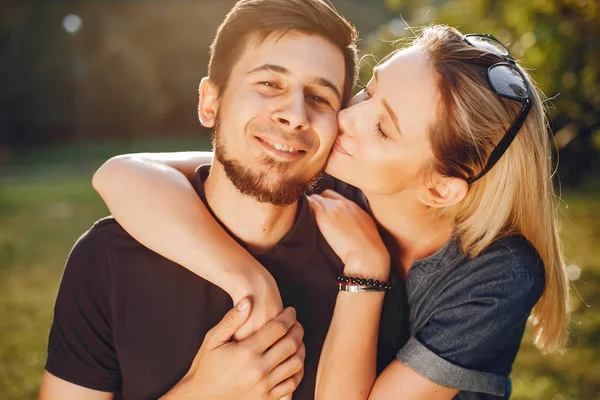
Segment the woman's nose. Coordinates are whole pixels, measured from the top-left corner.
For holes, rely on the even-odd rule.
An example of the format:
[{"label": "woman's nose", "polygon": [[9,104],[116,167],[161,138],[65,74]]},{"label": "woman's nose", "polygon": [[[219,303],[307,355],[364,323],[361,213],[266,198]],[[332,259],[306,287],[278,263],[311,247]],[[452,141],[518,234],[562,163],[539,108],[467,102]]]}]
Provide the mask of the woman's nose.
[{"label": "woman's nose", "polygon": [[351,116],[349,112],[349,108],[345,108],[347,109],[344,109],[339,112],[337,117],[338,121],[338,126],[340,133],[347,134],[352,131],[351,126]]},{"label": "woman's nose", "polygon": [[363,89],[351,98],[347,106],[347,108],[360,103],[366,100],[366,93],[365,89]]},{"label": "woman's nose", "polygon": [[350,101],[345,109],[341,110],[338,114],[338,124],[340,131],[350,136],[355,136],[353,134],[356,130],[356,123],[355,118],[360,118],[361,111],[360,111],[366,98],[365,94],[363,90],[353,97]]}]

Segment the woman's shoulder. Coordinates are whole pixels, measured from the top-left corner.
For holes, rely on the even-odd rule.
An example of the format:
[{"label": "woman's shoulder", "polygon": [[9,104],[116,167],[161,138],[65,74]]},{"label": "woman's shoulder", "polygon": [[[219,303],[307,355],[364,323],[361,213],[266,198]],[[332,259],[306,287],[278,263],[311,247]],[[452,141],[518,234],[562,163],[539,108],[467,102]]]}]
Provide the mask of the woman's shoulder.
[{"label": "woman's shoulder", "polygon": [[461,281],[447,292],[453,295],[448,299],[450,303],[464,301],[468,302],[478,299],[495,299],[498,312],[504,313],[509,309],[517,305],[527,314],[539,299],[545,287],[545,272],[543,263],[537,251],[529,241],[521,235],[512,235],[497,239],[478,255],[472,258],[465,257],[445,274],[447,279],[456,279]]},{"label": "woman's shoulder", "polygon": [[[542,262],[535,248],[522,236],[515,235],[497,239],[476,257],[470,258],[461,250],[460,243],[457,238],[447,247],[441,260],[439,269],[414,281],[412,295],[409,299],[411,314],[411,342],[397,354],[400,360],[425,376],[429,373],[445,377],[442,384],[464,390],[487,393],[502,392],[526,325],[527,318],[543,292],[544,286],[544,270]],[[465,380],[469,380],[469,386],[464,386]],[[426,279],[427,284],[419,284]]]},{"label": "woman's shoulder", "polygon": [[[520,235],[513,235],[497,239],[476,257],[468,257],[462,250],[459,240],[455,238],[438,257],[433,257],[419,264],[416,271],[411,270],[407,282],[408,291],[413,294],[413,303],[423,302],[432,305],[430,309],[451,307],[478,299],[499,299],[496,305],[511,308],[511,303],[526,304],[526,309],[535,304],[543,292],[545,285],[544,265],[536,250],[526,238]],[[426,285],[420,285],[422,280],[428,281]],[[447,282],[454,282],[450,286]],[[507,304],[504,300],[510,300]],[[431,295],[437,293],[436,297]]]},{"label": "woman's shoulder", "polygon": [[522,275],[529,275],[544,279],[545,273],[543,262],[534,246],[522,235],[518,234],[514,234],[500,238],[492,242],[481,254],[470,260],[471,262],[493,270],[497,269],[499,273],[509,274],[517,276]]},{"label": "woman's shoulder", "polygon": [[435,254],[425,259],[415,262],[410,275],[437,280],[444,280],[450,276],[472,282],[483,280],[515,278],[522,275],[537,277],[544,280],[544,265],[538,253],[531,243],[523,235],[510,235],[495,240],[475,257],[469,257],[463,250],[460,239],[456,236]]}]

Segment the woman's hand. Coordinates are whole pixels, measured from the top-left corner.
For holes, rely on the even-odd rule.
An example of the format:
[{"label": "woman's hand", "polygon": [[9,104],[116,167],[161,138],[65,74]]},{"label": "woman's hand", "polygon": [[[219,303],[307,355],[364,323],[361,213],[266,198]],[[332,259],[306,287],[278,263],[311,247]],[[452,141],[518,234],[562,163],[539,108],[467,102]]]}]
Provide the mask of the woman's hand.
[{"label": "woman's hand", "polygon": [[243,340],[258,330],[281,313],[283,309],[282,301],[276,281],[268,271],[262,267],[259,269],[249,269],[249,275],[243,279],[244,283],[239,285],[239,290],[229,292],[235,305],[244,298],[250,298],[253,304],[252,311],[247,321],[237,330],[233,336],[234,340],[239,341]]},{"label": "woman's hand", "polygon": [[380,236],[376,225],[372,218],[356,204],[334,191],[326,190],[320,195],[314,194],[309,197],[309,203],[315,215],[315,218],[321,232],[329,244],[345,265],[344,273],[347,275],[387,281],[389,276],[390,264],[390,256]]}]

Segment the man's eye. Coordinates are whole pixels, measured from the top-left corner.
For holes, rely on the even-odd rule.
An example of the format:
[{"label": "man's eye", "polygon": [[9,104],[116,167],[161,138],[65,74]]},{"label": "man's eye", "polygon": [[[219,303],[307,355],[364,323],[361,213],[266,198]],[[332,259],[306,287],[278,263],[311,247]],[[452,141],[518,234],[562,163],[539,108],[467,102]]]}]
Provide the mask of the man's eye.
[{"label": "man's eye", "polygon": [[308,100],[313,102],[321,104],[327,106],[331,106],[331,105],[330,101],[325,98],[318,95],[312,94],[308,94],[310,95],[307,95]]},{"label": "man's eye", "polygon": [[309,95],[308,98],[312,101],[324,104],[326,105],[330,103],[324,98],[316,95]]},{"label": "man's eye", "polygon": [[270,81],[260,81],[262,82],[258,82],[258,84],[266,87],[275,88],[277,89],[281,87],[274,82]]}]

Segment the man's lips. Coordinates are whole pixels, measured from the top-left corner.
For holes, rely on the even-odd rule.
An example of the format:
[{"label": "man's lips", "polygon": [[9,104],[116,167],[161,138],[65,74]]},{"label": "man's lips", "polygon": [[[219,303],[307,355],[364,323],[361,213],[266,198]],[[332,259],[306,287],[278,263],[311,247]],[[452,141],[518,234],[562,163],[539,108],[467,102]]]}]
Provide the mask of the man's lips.
[{"label": "man's lips", "polygon": [[301,152],[306,152],[307,148],[306,144],[301,142],[297,140],[287,140],[281,137],[258,136],[254,136],[259,140],[265,142],[270,145],[277,150],[282,151],[287,151],[291,153],[300,151]]},{"label": "man's lips", "polygon": [[264,150],[271,154],[287,160],[293,160],[301,157],[305,155],[306,151],[301,148],[302,144],[293,143],[287,142],[283,142],[280,140],[272,141],[266,138],[254,137]]}]

